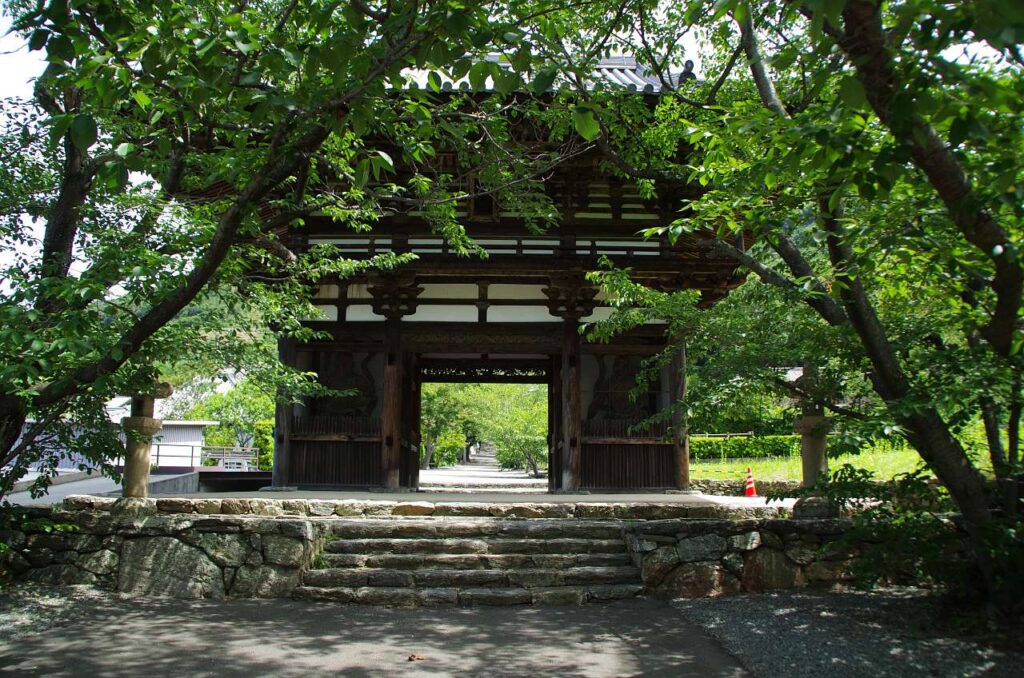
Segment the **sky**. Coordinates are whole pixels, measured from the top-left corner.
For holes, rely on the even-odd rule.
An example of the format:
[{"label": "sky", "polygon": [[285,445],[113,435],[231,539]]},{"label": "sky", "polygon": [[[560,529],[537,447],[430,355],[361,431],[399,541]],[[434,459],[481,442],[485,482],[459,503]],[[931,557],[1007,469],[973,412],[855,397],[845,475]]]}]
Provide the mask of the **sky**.
[{"label": "sky", "polygon": [[11,26],[10,18],[6,16],[0,16],[0,84],[0,99],[14,96],[27,97],[31,95],[32,87],[30,80],[40,74],[46,65],[43,59],[43,51],[29,52],[24,42],[18,36],[7,34]]}]

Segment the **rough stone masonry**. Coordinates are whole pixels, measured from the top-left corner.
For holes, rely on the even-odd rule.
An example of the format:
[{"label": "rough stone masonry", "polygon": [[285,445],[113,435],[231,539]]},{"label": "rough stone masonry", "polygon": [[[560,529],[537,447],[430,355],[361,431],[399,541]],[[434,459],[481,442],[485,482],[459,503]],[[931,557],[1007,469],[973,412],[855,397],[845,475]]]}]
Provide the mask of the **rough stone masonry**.
[{"label": "rough stone masonry", "polygon": [[453,504],[449,507],[421,502],[379,502],[216,499],[109,499],[74,496],[59,510],[35,509],[36,514],[69,526],[56,532],[32,527],[0,534],[0,539],[11,547],[0,561],[0,566],[10,576],[43,583],[86,584],[130,594],[196,598],[289,597],[321,554],[332,521],[384,516],[396,520],[414,516],[442,520],[454,514],[489,520],[610,519],[621,519],[625,540],[648,593],[666,597],[700,597],[833,583],[847,579],[853,552],[834,548],[834,543],[849,527],[849,520],[748,517],[742,513],[733,519],[699,515],[661,519],[656,507],[644,506],[631,513],[626,505],[543,504],[515,505]]}]

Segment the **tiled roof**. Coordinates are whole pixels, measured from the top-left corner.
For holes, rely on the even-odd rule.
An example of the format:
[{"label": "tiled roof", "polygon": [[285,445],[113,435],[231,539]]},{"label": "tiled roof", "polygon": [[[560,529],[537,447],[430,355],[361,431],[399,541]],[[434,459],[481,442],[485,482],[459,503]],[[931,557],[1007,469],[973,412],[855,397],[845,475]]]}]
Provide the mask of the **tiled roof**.
[{"label": "tiled roof", "polygon": [[[634,56],[615,56],[601,59],[585,82],[587,89],[606,88],[620,88],[632,91],[653,94],[661,92],[664,84],[656,74],[637,62]],[[457,81],[442,79],[442,89],[448,91],[456,89],[466,91],[470,89],[468,78],[463,77]],[[410,82],[421,88],[427,87],[427,71],[407,71]],[[672,73],[666,77],[672,87],[678,84],[681,73]],[[506,65],[499,55],[488,55],[487,60]],[[483,91],[491,91],[494,85],[489,78]]]}]

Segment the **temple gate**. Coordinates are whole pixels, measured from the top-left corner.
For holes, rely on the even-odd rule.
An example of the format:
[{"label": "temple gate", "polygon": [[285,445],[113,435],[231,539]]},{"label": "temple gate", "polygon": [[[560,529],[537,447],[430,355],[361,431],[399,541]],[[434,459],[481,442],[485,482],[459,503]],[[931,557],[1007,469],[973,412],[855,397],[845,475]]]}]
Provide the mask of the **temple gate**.
[{"label": "temple gate", "polygon": [[679,370],[664,369],[651,391],[634,400],[629,397],[642,359],[666,346],[665,327],[652,323],[604,344],[591,342],[579,333],[580,324],[609,316],[612,310],[584,274],[597,268],[601,256],[630,269],[632,279],[660,290],[699,289],[703,305],[711,304],[739,282],[735,262],[700,245],[710,236],[686,235],[675,241],[642,238],[637,232],[676,220],[683,199],[694,197],[695,188],[659,186],[657,200],[644,199],[635,185],[604,172],[597,149],[561,164],[545,181],[545,189],[562,216],[558,228],[539,235],[528,230],[521,215],[489,194],[464,200],[457,213],[471,236],[490,254],[487,259],[459,257],[416,211],[381,218],[371,233],[353,233],[325,218],[310,218],[291,246],[300,249],[320,243],[334,244],[343,256],[358,259],[385,252],[414,253],[419,259],[388,272],[374,272],[347,280],[322,282],[314,293],[322,317],[307,323],[331,338],[302,344],[283,339],[279,352],[284,363],[317,373],[325,386],[354,392],[350,397],[314,399],[295,406],[279,406],[276,419],[274,485],[313,488],[372,487],[417,489],[420,435],[419,390],[423,380],[545,383],[549,393],[549,490],[686,488],[688,464],[678,437],[664,425],[637,433],[633,425],[667,406],[679,389]]}]

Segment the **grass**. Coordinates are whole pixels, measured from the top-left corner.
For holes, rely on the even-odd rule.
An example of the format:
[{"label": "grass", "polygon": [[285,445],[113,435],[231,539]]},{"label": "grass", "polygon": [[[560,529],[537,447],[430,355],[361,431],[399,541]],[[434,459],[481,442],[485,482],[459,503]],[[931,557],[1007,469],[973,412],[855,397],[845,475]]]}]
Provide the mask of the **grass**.
[{"label": "grass", "polygon": [[[752,459],[729,459],[718,461],[695,460],[691,462],[690,472],[693,479],[708,479],[741,481],[745,479],[747,466],[751,467],[755,481],[798,481],[802,478],[801,460],[799,455],[789,457]],[[917,452],[910,448],[896,449],[868,450],[855,455],[845,455],[829,459],[829,468],[833,470],[848,463],[857,467],[873,471],[879,480],[889,479],[898,474],[915,470],[923,462]]]}]

